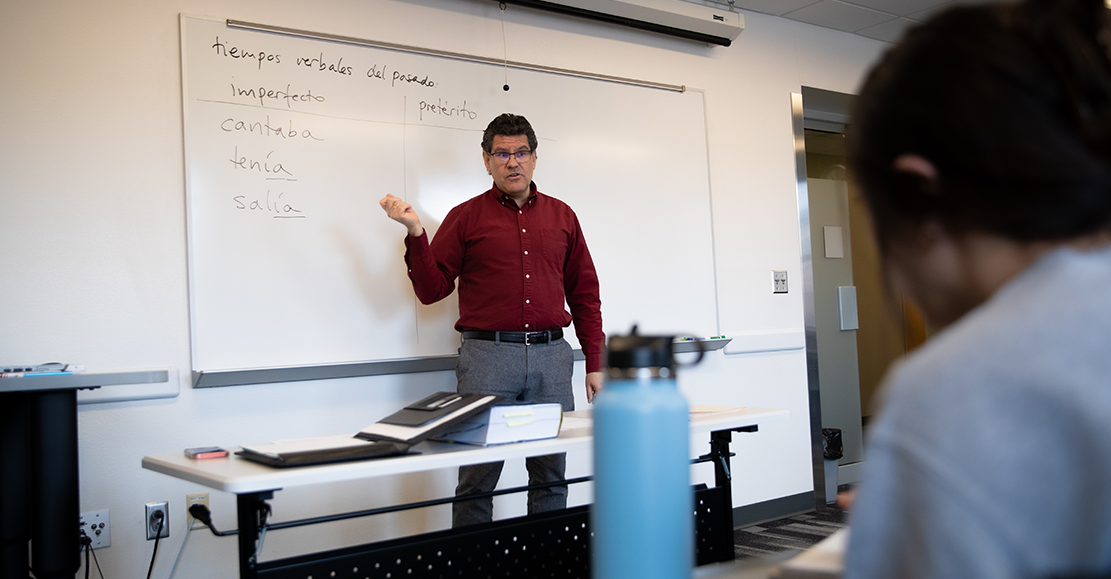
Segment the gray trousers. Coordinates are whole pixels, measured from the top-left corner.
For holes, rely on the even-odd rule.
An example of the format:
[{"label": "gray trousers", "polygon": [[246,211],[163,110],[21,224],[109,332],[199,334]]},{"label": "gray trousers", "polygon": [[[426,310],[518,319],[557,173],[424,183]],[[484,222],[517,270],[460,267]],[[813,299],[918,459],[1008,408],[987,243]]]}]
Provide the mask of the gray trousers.
[{"label": "gray trousers", "polygon": [[[507,399],[541,403],[560,403],[564,411],[573,411],[574,399],[571,383],[573,368],[572,348],[563,338],[550,343],[529,345],[481,340],[465,340],[460,348],[457,368],[458,392],[500,395]],[[497,484],[503,467],[503,461],[460,467],[456,496],[493,491]],[[566,465],[565,453],[526,458],[530,484],[564,480]],[[453,528],[493,520],[493,498],[488,497],[453,503]],[[533,513],[566,508],[567,486],[528,490],[528,513]]]}]

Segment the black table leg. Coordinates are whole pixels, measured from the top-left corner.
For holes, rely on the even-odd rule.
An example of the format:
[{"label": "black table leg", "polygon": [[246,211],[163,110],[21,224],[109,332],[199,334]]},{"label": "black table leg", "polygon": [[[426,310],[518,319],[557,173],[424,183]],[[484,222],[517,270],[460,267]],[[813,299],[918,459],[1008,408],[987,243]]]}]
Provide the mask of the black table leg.
[{"label": "black table leg", "polygon": [[728,430],[711,432],[710,453],[699,458],[711,458],[714,464],[716,486],[723,489],[724,501],[728,515],[729,526],[731,530],[733,525],[730,458],[732,455],[729,449],[731,441],[731,435],[733,431],[742,432],[757,432],[759,426],[754,425]]},{"label": "black table leg", "polygon": [[76,390],[57,390],[30,393],[30,440],[31,522],[31,564],[37,579],[49,579],[74,576],[80,566],[78,447]]},{"label": "black table leg", "polygon": [[270,511],[270,507],[265,501],[273,497],[273,491],[262,491],[264,492],[249,493],[237,495],[237,507],[240,579],[257,579],[257,565],[256,552],[260,529],[265,523]]},{"label": "black table leg", "polygon": [[731,441],[731,431],[716,431],[711,433],[710,445],[711,449],[710,454],[714,457],[715,486],[721,488],[729,524],[729,529],[733,529],[732,504],[732,495],[729,445]]},{"label": "black table leg", "polygon": [[4,441],[4,450],[0,454],[0,497],[4,497],[0,502],[0,579],[27,578],[29,565],[28,543],[30,539],[29,498],[30,488],[28,478],[29,467],[28,450],[28,432],[29,396],[23,392],[0,394],[0,440]]}]

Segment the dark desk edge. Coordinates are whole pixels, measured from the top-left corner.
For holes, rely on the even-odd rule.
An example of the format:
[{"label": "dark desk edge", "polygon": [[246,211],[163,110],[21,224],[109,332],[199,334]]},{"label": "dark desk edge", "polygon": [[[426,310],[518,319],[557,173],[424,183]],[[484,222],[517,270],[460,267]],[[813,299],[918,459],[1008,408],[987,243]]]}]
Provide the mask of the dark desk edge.
[{"label": "dark desk edge", "polygon": [[15,378],[6,378],[0,379],[0,392],[5,392],[85,389],[116,385],[162,383],[169,381],[169,370],[143,370],[137,371],[82,372],[67,374],[36,376],[32,375]]},{"label": "dark desk edge", "polygon": [[[344,378],[454,370],[459,356],[444,356],[377,361],[369,361],[338,364],[274,368],[193,371],[193,388],[202,388]],[[699,341],[707,351],[721,350],[732,339],[730,338]],[[674,352],[679,353],[698,351],[698,343],[691,341],[675,342]],[[586,359],[580,349],[574,349],[574,360],[581,361]]]}]

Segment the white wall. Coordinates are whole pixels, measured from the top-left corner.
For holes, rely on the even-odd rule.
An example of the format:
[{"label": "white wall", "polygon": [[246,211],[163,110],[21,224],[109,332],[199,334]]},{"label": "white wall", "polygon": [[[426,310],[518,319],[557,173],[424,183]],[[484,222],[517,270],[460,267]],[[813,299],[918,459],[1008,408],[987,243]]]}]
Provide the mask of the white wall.
[{"label": "white wall", "polygon": [[[352,432],[425,393],[454,387],[453,373],[439,373],[199,390],[188,387],[189,343],[178,18],[180,12],[237,19],[501,58],[503,21],[496,2],[473,0],[321,0],[316,1],[104,0],[99,2],[6,0],[0,8],[0,284],[0,363],[75,362],[96,369],[181,368],[182,388],[175,398],[85,405],[79,411],[82,510],[111,510],[112,546],[97,553],[106,576],[135,577],[145,572],[153,544],[142,539],[142,502],[168,500],[171,505],[171,536],[161,548],[156,576],[166,576],[184,534],[184,494],[205,489],[139,468],[141,456],[207,444],[232,445],[276,439]],[[727,333],[802,330],[801,273],[789,94],[804,85],[850,93],[883,44],[854,36],[748,12],[745,30],[731,48],[720,48],[510,7],[504,15],[509,59],[685,85],[706,90],[721,330]],[[811,490],[805,359],[802,351],[742,356],[715,355],[680,379],[691,403],[787,407],[792,420],[769,425],[756,435],[735,435],[734,496],[737,507]],[[451,494],[455,473],[437,473],[279,492],[273,502],[276,521]],[[267,537],[264,559],[447,527],[450,516],[445,508],[274,533]],[[235,577],[235,540],[193,533],[177,577]],[[217,526],[235,528],[233,496],[213,492],[212,502]],[[771,295],[771,269],[787,269],[794,283],[789,295]],[[523,497],[498,502],[501,516],[523,513]],[[506,484],[523,483],[523,466],[507,466]],[[588,466],[573,459],[569,475],[584,474]],[[572,491],[575,502],[589,500],[589,489]]]}]

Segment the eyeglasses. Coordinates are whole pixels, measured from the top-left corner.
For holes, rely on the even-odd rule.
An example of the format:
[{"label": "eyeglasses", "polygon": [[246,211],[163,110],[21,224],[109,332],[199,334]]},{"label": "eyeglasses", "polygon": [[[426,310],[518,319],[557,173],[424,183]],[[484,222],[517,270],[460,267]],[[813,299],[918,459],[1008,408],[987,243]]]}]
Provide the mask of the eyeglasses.
[{"label": "eyeglasses", "polygon": [[513,156],[518,163],[522,163],[529,159],[533,152],[530,150],[524,150],[511,153],[505,152],[487,153],[492,157],[502,164],[508,163],[509,158]]}]

